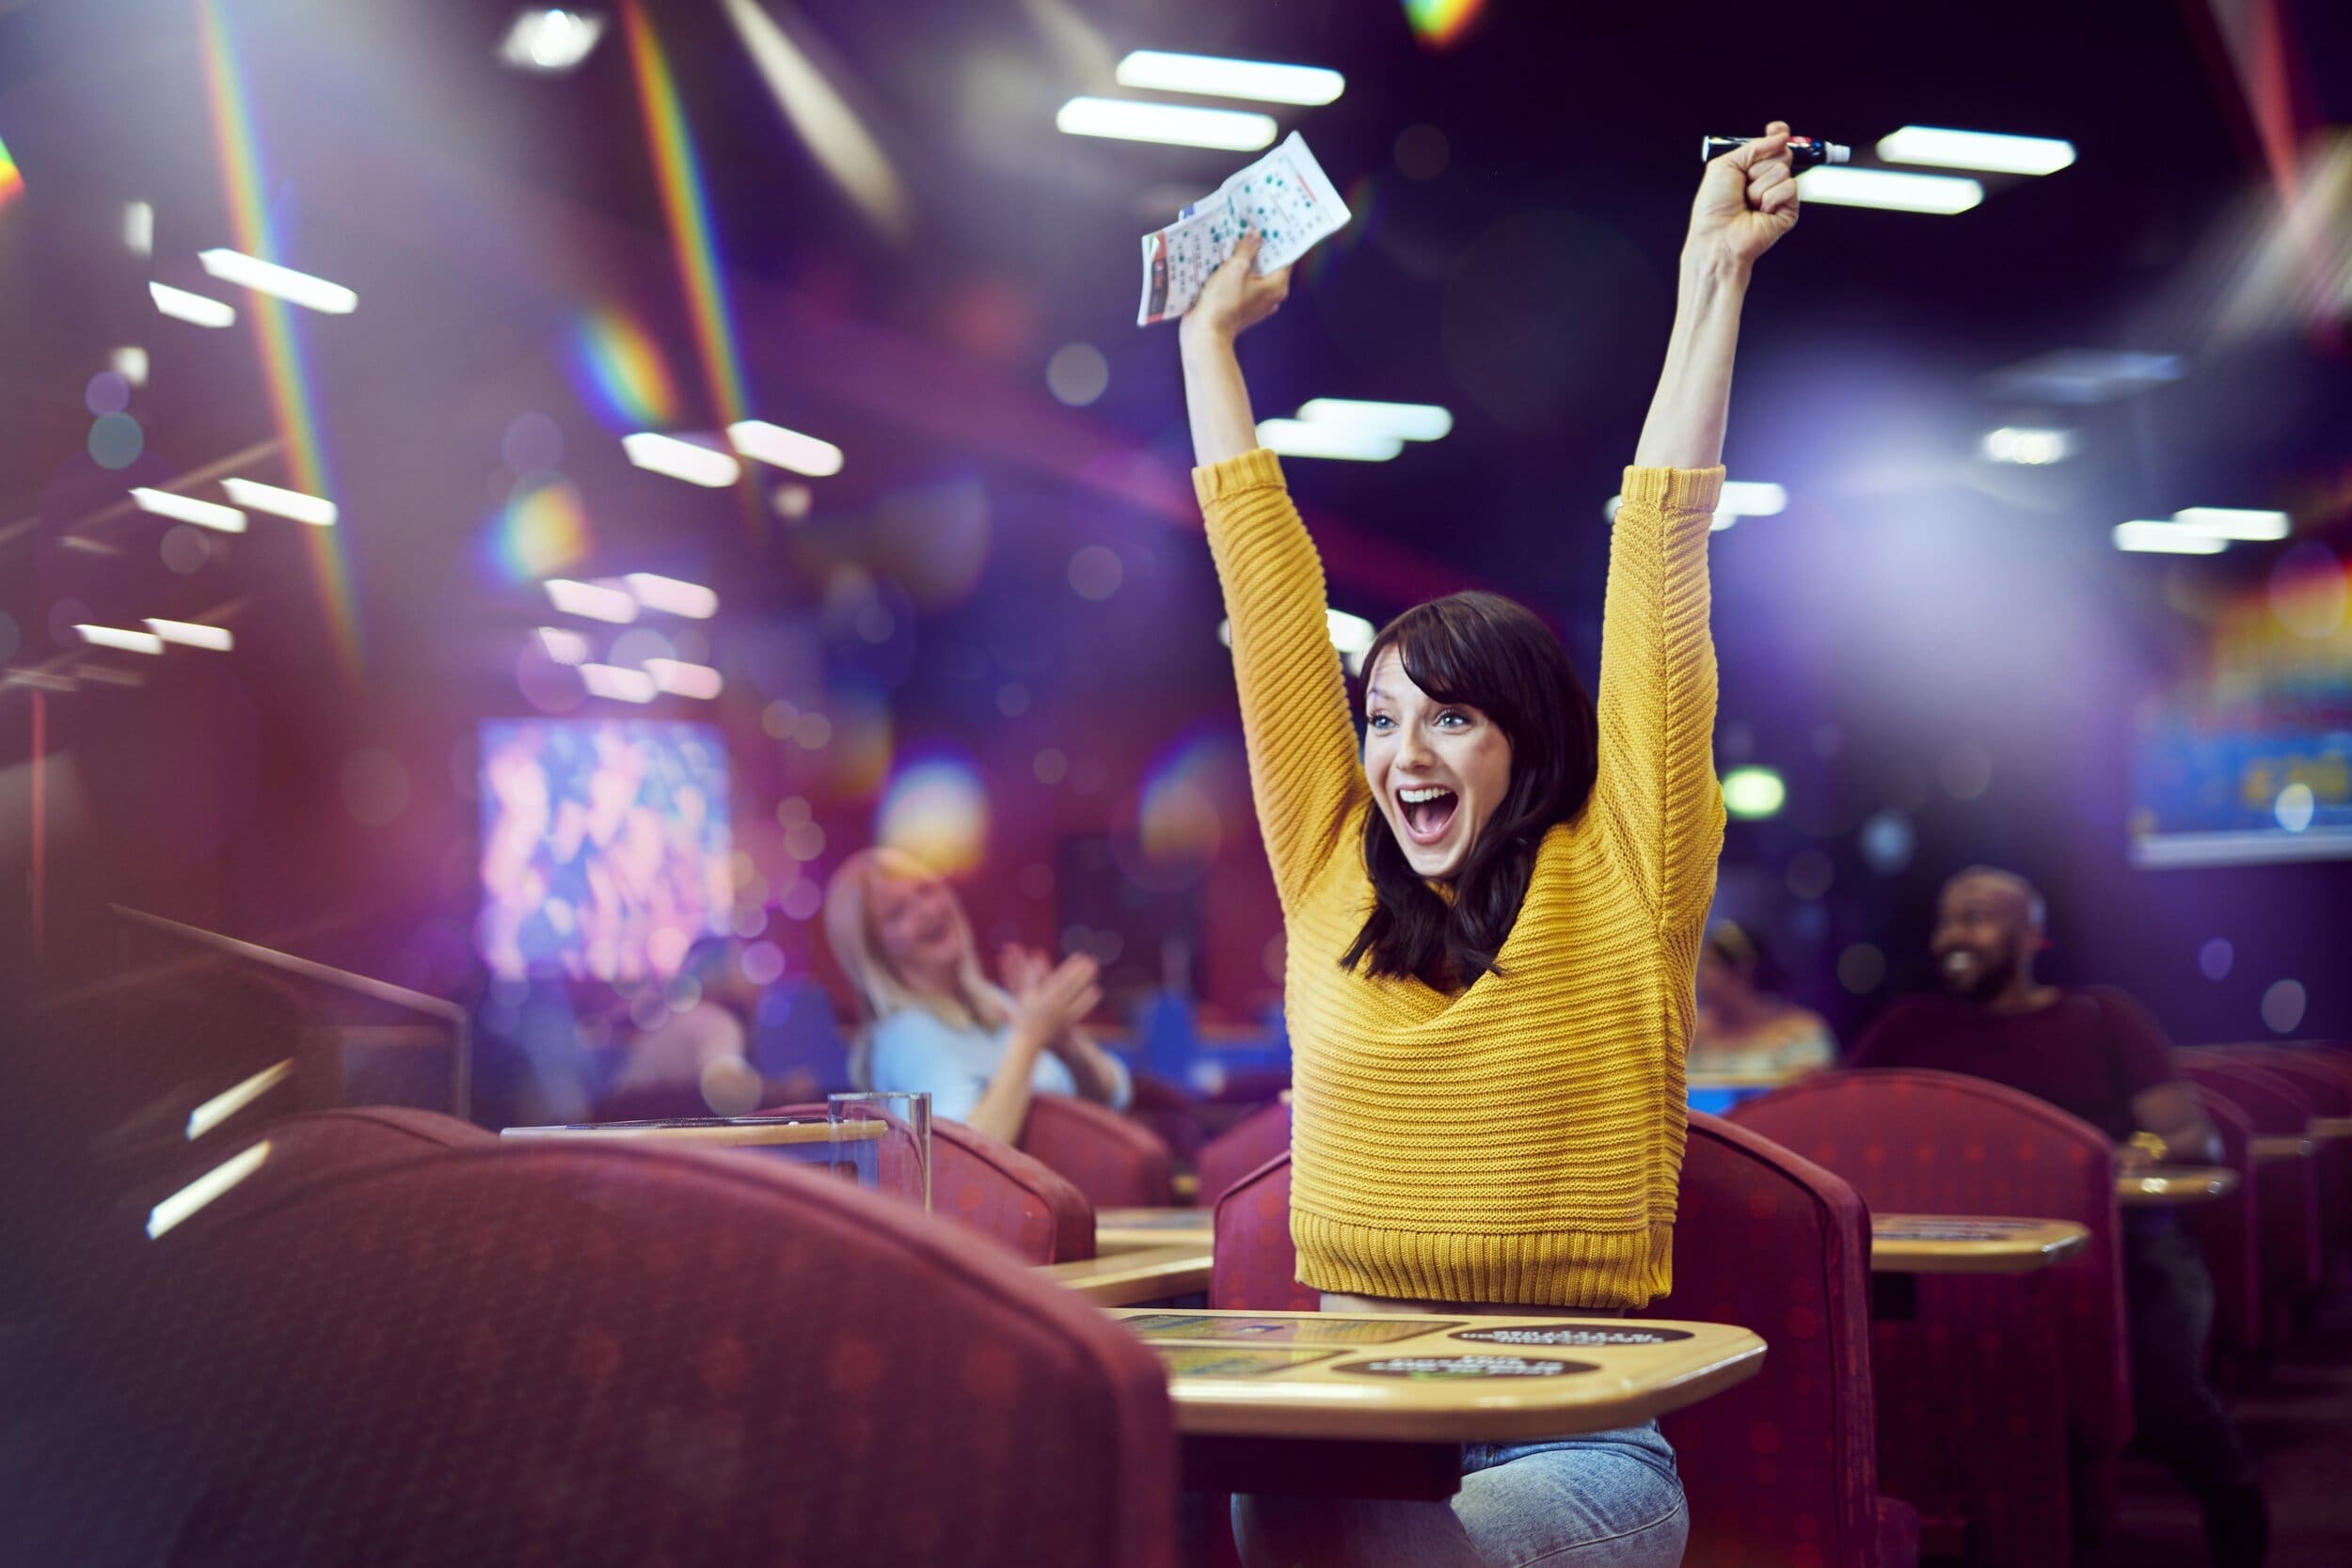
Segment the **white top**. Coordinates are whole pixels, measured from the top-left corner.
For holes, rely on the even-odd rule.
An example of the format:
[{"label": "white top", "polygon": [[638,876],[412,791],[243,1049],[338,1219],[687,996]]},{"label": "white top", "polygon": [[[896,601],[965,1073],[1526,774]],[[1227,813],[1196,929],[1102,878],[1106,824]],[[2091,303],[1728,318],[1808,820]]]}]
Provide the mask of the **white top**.
[{"label": "white top", "polygon": [[[965,1121],[987,1089],[1009,1047],[1010,1023],[992,1029],[956,1027],[922,1007],[907,1007],[873,1026],[870,1071],[873,1090],[887,1092],[930,1092],[933,1116]],[[1030,1079],[1033,1092],[1076,1097],[1080,1091],[1069,1068],[1052,1050],[1039,1052]],[[1110,1056],[1117,1079],[1109,1105],[1123,1111],[1132,1100],[1132,1085],[1125,1065]]]}]

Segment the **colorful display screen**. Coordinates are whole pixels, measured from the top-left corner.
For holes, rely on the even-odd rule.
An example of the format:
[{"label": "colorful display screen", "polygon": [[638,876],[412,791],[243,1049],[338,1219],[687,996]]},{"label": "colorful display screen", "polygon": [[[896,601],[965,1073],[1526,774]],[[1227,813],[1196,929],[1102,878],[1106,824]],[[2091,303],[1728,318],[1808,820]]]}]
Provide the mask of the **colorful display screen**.
[{"label": "colorful display screen", "polygon": [[476,945],[494,975],[589,978],[623,985],[665,977],[678,969],[694,941],[724,930],[733,907],[728,760],[722,736],[705,726],[628,720],[584,721],[519,720],[485,721],[479,735],[483,902],[476,927]]}]

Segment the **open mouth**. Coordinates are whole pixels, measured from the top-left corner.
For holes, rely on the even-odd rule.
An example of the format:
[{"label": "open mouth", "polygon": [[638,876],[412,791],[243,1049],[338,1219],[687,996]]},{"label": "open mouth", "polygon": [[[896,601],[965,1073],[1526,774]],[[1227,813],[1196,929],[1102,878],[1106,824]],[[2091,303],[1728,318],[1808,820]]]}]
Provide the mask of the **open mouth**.
[{"label": "open mouth", "polygon": [[1454,792],[1438,786],[1402,788],[1396,795],[1401,818],[1409,840],[1417,845],[1432,845],[1442,839],[1454,819],[1458,804],[1458,798]]}]

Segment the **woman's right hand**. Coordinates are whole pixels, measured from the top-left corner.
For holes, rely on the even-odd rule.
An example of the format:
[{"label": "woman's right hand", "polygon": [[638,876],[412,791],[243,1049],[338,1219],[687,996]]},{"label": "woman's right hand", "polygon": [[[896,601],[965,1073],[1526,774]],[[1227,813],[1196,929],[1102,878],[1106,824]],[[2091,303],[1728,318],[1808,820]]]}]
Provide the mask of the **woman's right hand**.
[{"label": "woman's right hand", "polygon": [[1101,1003],[1100,966],[1089,955],[1076,954],[1049,968],[1041,958],[1025,955],[1025,961],[1008,963],[1006,978],[1014,1002],[1013,1022],[1017,1032],[1033,1036],[1041,1045],[1053,1042],[1081,1022]]},{"label": "woman's right hand", "polygon": [[1252,270],[1263,241],[1252,235],[1241,241],[1233,253],[1212,276],[1180,323],[1180,336],[1184,341],[1220,340],[1228,342],[1277,311],[1289,293],[1291,268],[1286,267],[1261,277]]}]

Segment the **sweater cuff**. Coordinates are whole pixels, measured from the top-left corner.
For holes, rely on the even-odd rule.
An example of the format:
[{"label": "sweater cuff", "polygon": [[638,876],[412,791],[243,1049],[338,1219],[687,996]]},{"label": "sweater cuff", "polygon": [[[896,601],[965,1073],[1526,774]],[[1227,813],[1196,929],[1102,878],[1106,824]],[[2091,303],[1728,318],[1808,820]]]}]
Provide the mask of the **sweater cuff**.
[{"label": "sweater cuff", "polygon": [[1699,512],[1713,513],[1719,504],[1726,469],[1718,466],[1709,468],[1691,470],[1667,467],[1627,467],[1623,473],[1622,495],[1624,504],[1651,507],[1667,514]]},{"label": "sweater cuff", "polygon": [[1277,454],[1262,447],[1217,464],[1193,469],[1193,478],[1197,498],[1203,507],[1247,490],[1264,488],[1284,488],[1285,482]]}]

